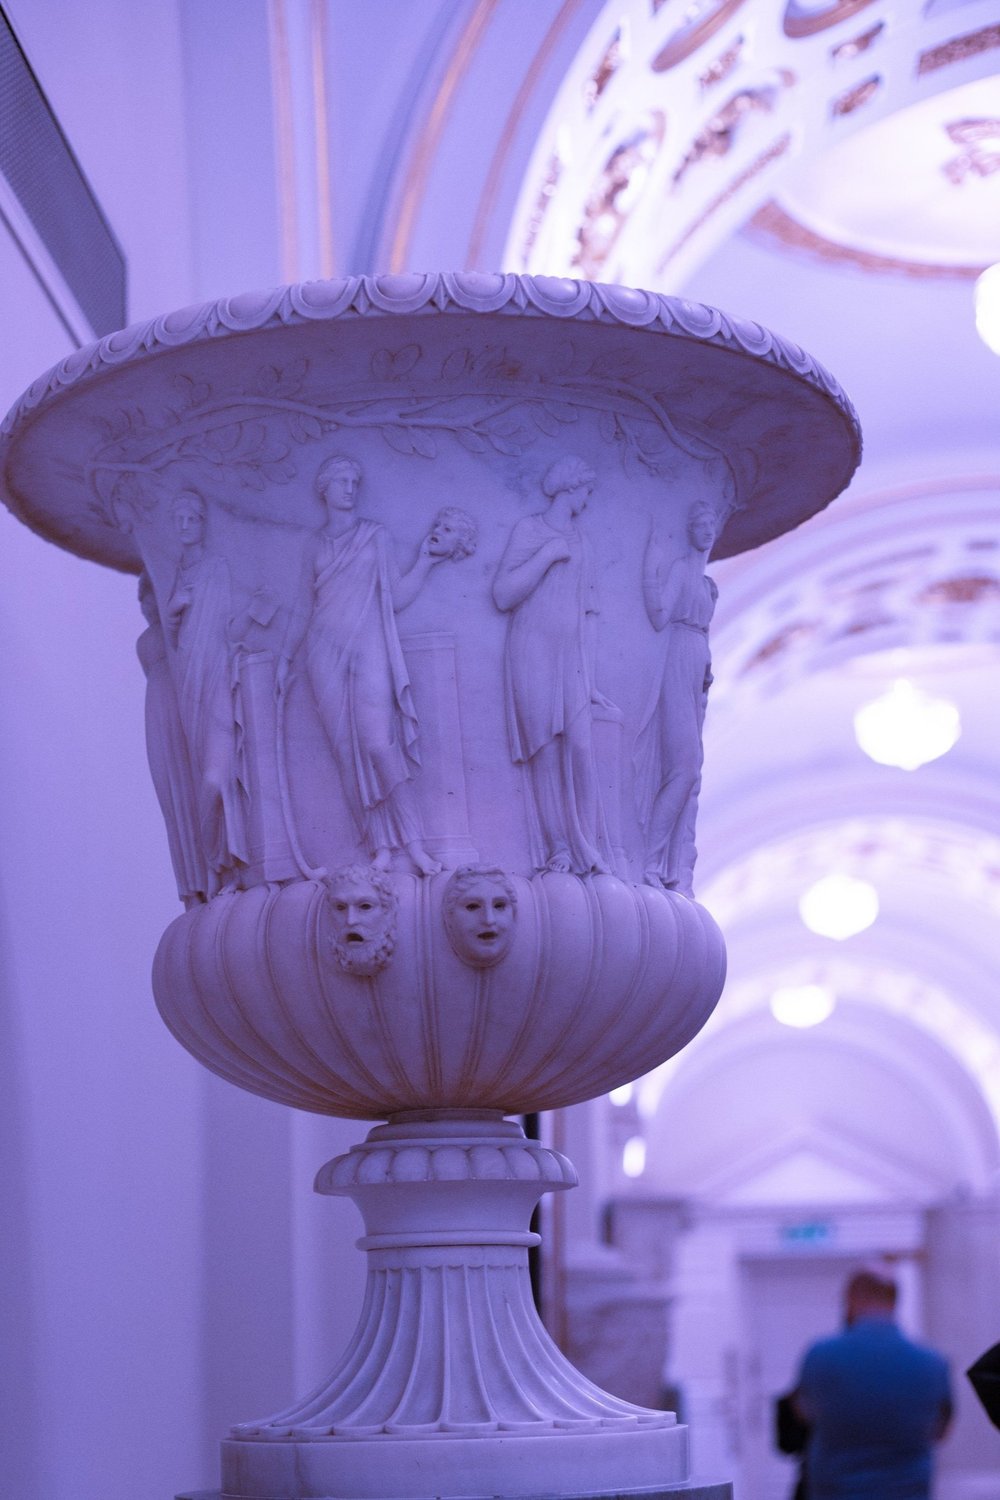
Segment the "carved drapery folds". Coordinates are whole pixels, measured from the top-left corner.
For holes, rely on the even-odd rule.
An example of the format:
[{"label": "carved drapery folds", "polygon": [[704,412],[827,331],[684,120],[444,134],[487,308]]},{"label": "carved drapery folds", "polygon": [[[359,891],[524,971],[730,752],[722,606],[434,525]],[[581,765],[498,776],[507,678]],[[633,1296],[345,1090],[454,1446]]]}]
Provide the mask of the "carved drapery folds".
[{"label": "carved drapery folds", "polygon": [[[139,409],[122,410],[85,474],[107,522],[134,539],[146,566],[150,607],[164,623],[162,648],[174,692],[149,689],[164,742],[185,746],[197,847],[194,860],[164,799],[164,751],[151,750],[180,890],[187,904],[225,891],[318,877],[345,859],[425,875],[491,854],[510,870],[640,878],[691,894],[693,815],[708,668],[709,585],[702,575],[707,552],[746,489],[753,462],[729,441],[715,440],[687,414],[672,418],[663,395],[640,396],[634,355],[588,359],[571,343],[561,353],[572,369],[559,398],[539,395],[540,372],[502,346],[451,348],[440,362],[419,344],[375,349],[364,363],[377,388],[367,399],[311,398],[311,361],[257,370],[251,412],[186,373],[170,380],[184,397],[174,421],[154,427]],[[469,700],[493,727],[502,715],[508,755],[469,755]],[[432,641],[438,664],[434,681],[413,687]],[[708,533],[705,544],[692,542],[692,513]]]},{"label": "carved drapery folds", "polygon": [[504,681],[511,759],[527,768],[530,780],[531,841],[535,868],[582,875],[609,872],[612,860],[603,813],[593,746],[593,710],[598,704],[610,707],[594,683],[593,621],[598,612],[594,566],[578,520],[592,493],[597,475],[583,460],[569,455],[556,461],[544,476],[541,487],[550,504],[547,513],[529,516],[515,525],[494,578],[493,595],[496,606],[510,614],[504,661]]},{"label": "carved drapery folds", "polygon": [[636,789],[645,847],[644,878],[651,884],[691,894],[694,862],[694,825],[702,761],[702,730],[708,693],[712,679],[708,635],[717,596],[715,582],[704,573],[704,564],[718,531],[718,517],[711,504],[696,503],[687,518],[684,551],[670,560],[654,534],[649,535],[644,557],[643,596],[648,619],[663,639],[662,667],[655,680],[637,737],[635,753]]},{"label": "carved drapery folds", "polygon": [[148,627],[137,641],[137,653],[147,680],[145,721],[147,750],[154,786],[166,826],[170,854],[180,898],[186,905],[207,899],[209,892],[208,873],[197,816],[195,785],[190,752],[182,724],[167,643],[149,577],[144,572],[139,579],[139,602]]},{"label": "carved drapery folds", "polygon": [[654,624],[647,539],[654,535],[660,580],[693,568],[686,518],[695,505],[712,512],[718,556],[744,548],[803,518],[843,485],[858,454],[855,417],[835,382],[800,349],[755,325],[676,298],[559,280],[454,275],[346,279],[236,298],[137,325],[73,355],[29,391],[6,422],[8,494],[28,518],[79,551],[146,573],[163,637],[145,636],[150,718],[162,743],[153,766],[181,894],[188,905],[228,891],[307,878],[355,862],[406,874],[485,862],[510,872],[607,873],[691,892],[696,734],[704,704],[694,696],[698,646],[677,623]]}]

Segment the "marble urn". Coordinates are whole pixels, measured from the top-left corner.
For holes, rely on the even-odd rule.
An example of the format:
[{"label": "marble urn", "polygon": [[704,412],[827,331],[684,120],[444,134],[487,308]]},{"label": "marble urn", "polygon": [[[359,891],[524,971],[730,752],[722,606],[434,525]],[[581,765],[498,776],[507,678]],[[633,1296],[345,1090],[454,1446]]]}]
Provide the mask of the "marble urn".
[{"label": "marble urn", "polygon": [[574,1185],[569,1161],[525,1137],[516,1116],[593,1098],[659,1064],[689,1042],[717,1004],[726,971],[722,935],[692,894],[702,726],[711,680],[708,634],[716,593],[705,564],[771,539],[825,506],[847,483],[859,458],[858,422],[834,379],[791,342],[701,305],[618,287],[500,275],[414,275],[309,283],[183,310],[102,339],[40,378],[5,420],[1,451],[6,502],[30,527],[77,554],[138,575],[149,756],[183,910],[165,931],[152,969],[156,1003],[169,1029],[202,1063],[236,1085],[295,1108],[380,1122],[357,1148],[319,1169],[317,1191],[352,1196],[364,1216],[369,1285],[356,1337],[327,1382],[277,1415],[252,1414],[223,1443],[221,1494],[231,1500],[690,1492],[685,1430],[670,1413],[641,1409],[593,1387],[557,1350],[534,1313],[527,1274],[530,1214],[542,1194]]}]

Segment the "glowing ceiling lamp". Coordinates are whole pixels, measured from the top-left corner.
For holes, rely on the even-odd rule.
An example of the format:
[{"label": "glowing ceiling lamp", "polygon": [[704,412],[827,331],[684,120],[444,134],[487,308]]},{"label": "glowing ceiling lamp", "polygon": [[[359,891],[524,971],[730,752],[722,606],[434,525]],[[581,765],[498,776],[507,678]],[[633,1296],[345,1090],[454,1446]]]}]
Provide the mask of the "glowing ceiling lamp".
[{"label": "glowing ceiling lamp", "polygon": [[832,991],[825,986],[817,984],[804,984],[777,988],[771,996],[770,1008],[775,1019],[787,1026],[803,1029],[817,1025],[826,1020],[835,1008],[836,998]]},{"label": "glowing ceiling lamp", "polygon": [[993,353],[1000,355],[1000,263],[991,266],[980,275],[976,282],[974,295],[976,328],[980,336]]},{"label": "glowing ceiling lamp", "polygon": [[846,875],[834,873],[819,880],[806,891],[799,900],[799,910],[803,921],[810,930],[818,935],[840,940],[854,936],[872,925],[879,913],[878,893],[869,882]]},{"label": "glowing ceiling lamp", "polygon": [[883,695],[860,708],[854,715],[855,736],[861,749],[877,763],[912,770],[940,757],[953,747],[962,732],[958,707],[948,699],[933,697],[905,678],[897,678]]},{"label": "glowing ceiling lamp", "polygon": [[636,1136],[628,1139],[625,1143],[622,1155],[622,1170],[627,1177],[637,1178],[643,1175],[646,1163],[646,1143],[642,1137]]},{"label": "glowing ceiling lamp", "polygon": [[611,1090],[608,1097],[613,1105],[619,1107],[623,1107],[632,1101],[633,1093],[633,1087],[632,1083],[626,1083]]}]

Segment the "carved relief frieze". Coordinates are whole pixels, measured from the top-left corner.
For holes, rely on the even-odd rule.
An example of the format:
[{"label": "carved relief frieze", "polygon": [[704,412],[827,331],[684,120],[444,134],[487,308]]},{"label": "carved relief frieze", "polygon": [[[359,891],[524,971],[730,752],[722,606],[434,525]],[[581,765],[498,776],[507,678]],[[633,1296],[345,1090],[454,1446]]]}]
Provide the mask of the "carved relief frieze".
[{"label": "carved relief frieze", "polygon": [[[804,375],[821,412],[844,397],[803,351],[756,326],[696,304],[590,283],[504,277],[407,277],[284,289],[135,327],[72,360],[26,395],[25,476],[52,457],[45,435],[49,393],[72,386],[73,451],[59,456],[60,498],[72,489],[86,548],[107,547],[126,567],[142,561],[150,759],[182,901],[196,907],[221,894],[323,882],[330,870],[353,865],[428,882],[460,866],[588,880],[654,878],[654,886],[689,890],[693,846],[689,751],[683,812],[664,843],[666,784],[680,785],[653,706],[676,688],[665,658],[682,655],[674,628],[654,628],[642,585],[648,533],[655,532],[667,572],[689,562],[688,513],[702,502],[727,526],[751,506],[762,479],[754,452],[783,453],[783,429],[758,395],[758,365]],[[703,355],[740,351],[734,379],[722,387]],[[652,745],[646,802],[634,792],[638,741]],[[220,328],[264,331],[230,360]],[[505,947],[497,935],[461,959],[472,969]],[[116,369],[142,359],[141,379]]]},{"label": "carved relief frieze", "polygon": [[[141,649],[161,745],[150,753],[182,897],[187,903],[256,884],[325,877],[311,825],[323,808],[371,866],[434,875],[447,862],[474,861],[461,753],[462,715],[451,634],[400,636],[397,619],[421,598],[442,563],[462,563],[476,556],[481,525],[462,505],[440,505],[407,562],[386,523],[363,514],[363,464],[349,452],[328,453],[312,472],[308,491],[322,524],[303,524],[304,459],[277,444],[276,429],[309,446],[323,430],[319,415],[280,404],[299,397],[307,368],[300,364],[292,377],[271,369],[267,416],[235,411],[203,384],[188,383],[180,440],[130,412],[92,463],[91,482],[116,522],[136,537],[159,581],[144,588],[148,629]],[[529,868],[585,875],[629,868],[634,840],[622,835],[622,775],[630,741],[621,709],[596,683],[600,611],[594,543],[581,519],[598,479],[588,460],[563,452],[535,480],[547,505],[495,535],[489,576],[477,572],[472,596],[507,620],[491,689],[504,715],[511,762],[522,773]],[[735,459],[667,415],[669,398],[640,390],[635,362],[618,352],[582,357],[570,342],[561,355],[572,400],[544,396],[503,344],[450,350],[439,366],[439,380],[492,385],[492,395],[427,398],[382,395],[385,385],[404,381],[423,357],[418,345],[376,350],[370,362],[381,394],[354,404],[355,444],[382,440],[403,462],[440,459],[445,435],[480,461],[519,460],[536,445],[559,451],[563,432],[580,429],[633,480],[676,477],[686,465],[713,477],[723,507],[735,503]],[[262,479],[268,490],[286,486],[293,499],[287,515],[261,519],[238,498]],[[213,473],[210,498],[189,484],[169,496],[196,462]],[[304,805],[293,767],[307,746],[314,793]],[[213,537],[227,525],[232,565]],[[268,532],[285,559],[278,577]],[[423,702],[414,692],[411,659],[422,683]],[[191,432],[195,406],[206,425]],[[434,763],[423,772],[428,742]]]},{"label": "carved relief frieze", "polygon": [[[568,344],[563,347],[563,368],[558,398],[541,391],[538,370],[500,343],[474,349],[456,346],[430,370],[417,370],[425,358],[418,344],[376,350],[371,362],[376,389],[343,396],[309,395],[302,390],[309,363],[301,359],[289,368],[265,367],[253,383],[260,394],[235,401],[185,376],[174,377],[180,400],[149,418],[139,407],[121,408],[114,419],[101,419],[102,437],[85,466],[94,510],[110,526],[140,535],[172,492],[171,473],[180,468],[198,471],[204,484],[222,480],[258,494],[301,479],[302,466],[297,449],[332,434],[345,435],[377,432],[394,452],[431,460],[439,456],[443,438],[452,438],[470,452],[518,456],[542,436],[555,436],[578,419],[579,405],[601,413],[606,432],[622,443],[624,453],[643,456],[636,422],[674,433],[667,406],[639,389],[635,360],[593,356]],[[433,394],[414,397],[406,376],[429,377]],[[653,430],[647,436],[664,448],[663,435]],[[461,385],[461,394],[450,393],[447,387]]]},{"label": "carved relief frieze", "polygon": [[292,611],[275,589],[261,582],[248,589],[230,628],[235,643],[234,680],[237,703],[236,721],[243,782],[247,796],[247,846],[245,879],[260,879],[268,883],[318,874],[303,856],[291,809],[286,745],[284,680],[281,676],[282,653]]}]

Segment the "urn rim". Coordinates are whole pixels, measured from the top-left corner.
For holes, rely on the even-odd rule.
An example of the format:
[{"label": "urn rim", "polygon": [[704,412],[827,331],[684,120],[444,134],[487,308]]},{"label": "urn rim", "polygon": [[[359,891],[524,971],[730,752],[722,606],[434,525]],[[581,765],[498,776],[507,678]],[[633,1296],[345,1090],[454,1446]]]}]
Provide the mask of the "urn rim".
[{"label": "urn rim", "polygon": [[548,319],[556,332],[572,327],[576,338],[593,339],[595,329],[616,329],[643,338],[656,337],[657,358],[665,365],[690,367],[692,384],[712,388],[715,375],[753,362],[762,402],[786,405],[792,445],[796,424],[812,426],[802,445],[826,452],[789,482],[786,451],[774,452],[773,441],[761,442],[756,453],[743,441],[741,451],[746,461],[746,500],[728,518],[712,554],[717,560],[750,549],[819,512],[847,486],[861,458],[859,417],[841,387],[823,366],[793,342],[755,323],[680,297],[619,286],[547,276],[454,272],[363,276],[300,283],[218,299],[134,323],[76,350],[38,378],[11,408],[0,427],[0,484],[5,502],[15,515],[44,537],[77,554],[129,573],[141,571],[133,541],[77,499],[68,504],[63,466],[53,461],[41,493],[19,481],[16,461],[22,440],[38,421],[57,421],[69,402],[98,420],[103,396],[119,386],[115,375],[153,361],[177,363],[193,346],[228,341],[236,365],[249,339],[264,340],[281,330],[346,328],[363,320],[414,332],[431,320],[461,317],[486,331],[504,319],[504,340],[516,340],[517,319],[525,325]]}]

